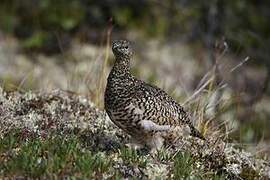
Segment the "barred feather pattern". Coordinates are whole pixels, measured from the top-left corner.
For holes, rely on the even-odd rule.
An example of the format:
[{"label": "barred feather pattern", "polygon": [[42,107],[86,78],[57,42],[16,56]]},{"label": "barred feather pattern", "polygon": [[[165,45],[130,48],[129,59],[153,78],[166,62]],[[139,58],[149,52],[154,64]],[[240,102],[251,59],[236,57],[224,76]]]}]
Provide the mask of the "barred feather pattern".
[{"label": "barred feather pattern", "polygon": [[191,135],[203,139],[205,138],[201,134],[193,125],[189,115],[180,104],[179,104],[170,96],[160,88],[142,81],[133,76],[130,72],[130,62],[132,55],[131,47],[129,42],[125,40],[117,40],[112,43],[112,48],[115,58],[115,63],[108,77],[105,93],[105,109],[113,123],[136,139],[143,141],[146,139],[151,138],[155,132],[168,130],[171,126],[184,125],[184,124],[188,125],[191,131]]}]

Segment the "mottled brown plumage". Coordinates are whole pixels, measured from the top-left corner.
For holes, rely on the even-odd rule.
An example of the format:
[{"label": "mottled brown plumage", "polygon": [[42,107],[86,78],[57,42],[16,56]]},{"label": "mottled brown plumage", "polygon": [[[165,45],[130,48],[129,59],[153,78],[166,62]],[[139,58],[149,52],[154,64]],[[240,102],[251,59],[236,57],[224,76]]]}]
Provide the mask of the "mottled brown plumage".
[{"label": "mottled brown plumage", "polygon": [[119,127],[141,143],[154,147],[160,147],[162,143],[159,136],[157,141],[156,135],[160,132],[164,132],[169,130],[174,126],[186,124],[191,128],[191,135],[204,139],[197,129],[195,129],[188,115],[181,105],[178,104],[174,99],[161,89],[157,87],[144,82],[134,77],[130,72],[130,61],[132,57],[132,50],[129,42],[125,40],[119,40],[112,43],[112,48],[115,58],[115,62],[107,80],[107,85],[105,93],[105,109],[112,121]]}]

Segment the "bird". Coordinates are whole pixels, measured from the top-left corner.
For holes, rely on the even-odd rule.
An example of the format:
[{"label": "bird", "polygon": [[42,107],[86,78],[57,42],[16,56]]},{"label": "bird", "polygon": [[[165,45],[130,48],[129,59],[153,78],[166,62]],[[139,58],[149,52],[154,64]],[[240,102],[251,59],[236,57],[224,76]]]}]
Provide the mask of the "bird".
[{"label": "bird", "polygon": [[130,62],[133,56],[133,52],[131,42],[127,40],[112,40],[112,49],[115,59],[113,66],[108,76],[104,97],[104,104],[105,110],[112,122],[121,129],[132,137],[135,142],[143,146],[145,145],[152,149],[159,149],[163,146],[164,142],[163,134],[169,131],[176,126],[187,125],[190,129],[190,135],[201,139],[205,140],[204,136],[196,129],[192,123],[191,118],[187,111],[175,100],[162,89],[154,85],[152,85],[137,78],[130,72]]}]

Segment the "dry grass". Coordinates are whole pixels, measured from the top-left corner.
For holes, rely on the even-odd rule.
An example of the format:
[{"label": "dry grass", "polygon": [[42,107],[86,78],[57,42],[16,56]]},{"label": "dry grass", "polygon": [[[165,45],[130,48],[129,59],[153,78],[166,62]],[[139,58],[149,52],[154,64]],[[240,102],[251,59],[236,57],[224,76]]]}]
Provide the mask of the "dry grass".
[{"label": "dry grass", "polygon": [[[221,122],[217,121],[220,116],[229,109],[233,105],[234,99],[229,99],[223,98],[223,91],[228,85],[226,81],[221,77],[220,70],[223,66],[227,66],[224,62],[220,62],[225,55],[228,50],[227,42],[222,43],[223,50],[220,45],[215,45],[217,46],[213,53],[214,61],[212,68],[207,71],[198,84],[194,92],[186,99],[182,105],[189,107],[190,110],[195,118],[198,129],[205,135],[209,137],[223,138],[223,140],[227,139],[229,134],[234,130],[230,128],[228,126],[229,121],[225,120]],[[249,59],[247,56],[243,61],[233,67],[229,70],[228,74],[232,74],[239,68],[245,64]]]},{"label": "dry grass", "polygon": [[166,144],[166,146],[155,154],[150,154],[144,150],[138,151],[125,147],[125,143],[129,142],[128,136],[113,125],[103,112],[94,107],[94,104],[85,97],[61,91],[43,94],[12,92],[14,93],[7,93],[0,88],[0,102],[4,105],[0,107],[2,113],[0,117],[0,160],[5,163],[0,163],[0,177],[17,178],[15,177],[36,178],[62,178],[66,177],[73,178],[77,177],[82,178],[137,178],[155,179],[159,177],[166,179],[182,178],[189,179],[191,175],[195,179],[218,179],[231,178],[235,179],[261,177],[266,177],[270,167],[270,164],[260,159],[256,159],[248,153],[222,141],[209,141],[209,145],[206,145],[199,139],[191,137],[180,137],[172,144]]},{"label": "dry grass", "polygon": [[106,68],[108,65],[109,56],[111,41],[112,24],[112,20],[110,20],[108,30],[107,28],[106,39],[106,43],[105,54],[104,61],[102,67],[100,71],[98,83],[98,89],[97,87],[95,96],[94,101],[98,108],[99,107],[103,107],[103,99],[105,86],[106,78]]},{"label": "dry grass", "polygon": [[[42,123],[37,125],[37,132],[35,126],[27,127],[29,120],[39,120],[31,122],[32,125],[36,123],[41,123],[46,120],[46,127],[50,124],[49,120],[53,117],[53,123],[58,124],[56,132],[62,133],[66,136],[70,131],[75,132],[76,143],[83,145],[87,139],[86,151],[81,145],[73,149],[71,154],[75,153],[75,157],[70,155],[67,162],[65,158],[61,160],[65,167],[59,167],[53,172],[47,172],[59,177],[77,172],[80,177],[92,177],[87,171],[90,169],[98,174],[101,170],[113,178],[138,177],[144,177],[146,178],[160,176],[186,178],[191,174],[197,178],[212,178],[219,179],[234,177],[242,178],[251,177],[262,177],[258,170],[261,166],[267,170],[268,164],[263,161],[257,160],[247,153],[237,149],[223,141],[227,140],[228,136],[233,130],[230,125],[230,120],[218,121],[220,116],[231,108],[234,102],[234,99],[228,99],[215,95],[227,87],[227,83],[222,80],[216,84],[217,74],[217,66],[225,66],[216,59],[216,64],[207,72],[198,85],[194,92],[183,104],[188,107],[196,119],[197,127],[211,142],[209,147],[202,146],[200,142],[189,137],[179,137],[178,144],[168,147],[157,153],[157,156],[149,156],[133,150],[124,147],[123,138],[125,141],[128,137],[111,124],[101,111],[94,108],[92,103],[86,99],[81,99],[79,87],[83,84],[87,86],[89,95],[94,102],[94,106],[102,108],[103,103],[103,94],[105,86],[106,73],[106,69],[108,65],[110,46],[111,28],[108,28],[106,38],[106,47],[104,51],[98,54],[93,63],[87,67],[88,73],[81,75],[77,69],[73,70],[74,74],[67,88],[73,91],[70,97],[65,94],[55,95],[46,95],[42,94],[39,96],[28,92],[24,95],[10,95],[10,99],[2,92],[6,110],[9,114],[8,118],[4,119],[2,115],[1,123],[19,123],[14,126],[19,129],[20,133],[26,129],[29,135],[41,131],[44,133],[42,127]],[[25,171],[19,170],[29,168],[26,164],[20,165],[18,158],[15,153],[11,162],[6,168],[15,167],[10,169],[9,175],[24,175],[27,177],[40,177],[46,171],[37,172],[41,174],[32,174],[37,169],[33,168],[29,174]],[[91,150],[104,152],[105,156],[97,162],[92,154]],[[249,58],[245,58],[243,61],[231,69],[230,73],[234,72],[245,64]],[[34,145],[30,143],[25,146],[20,144],[26,153],[31,152]],[[48,150],[43,148],[43,143],[34,139],[30,139],[43,149],[45,155]],[[27,74],[22,80],[17,89],[22,90],[28,76]],[[81,170],[69,165],[79,162]],[[73,143],[73,139],[67,139],[66,144]],[[34,157],[32,164],[36,165],[36,159],[39,157]],[[89,167],[88,160],[93,163],[93,167]],[[45,133],[50,134],[48,130],[52,127],[45,129]],[[3,151],[6,159],[6,148],[5,146]],[[25,109],[26,105],[30,107],[31,111]],[[244,162],[248,164],[248,168],[244,168]],[[253,162],[257,162],[256,167],[252,167]],[[8,125],[0,127],[7,128],[13,127]],[[7,139],[5,137],[1,139],[5,143]],[[76,138],[86,138],[81,141]],[[23,120],[20,125],[18,119]],[[95,74],[92,71],[96,72],[96,76],[89,76]],[[45,143],[54,143],[49,140]],[[53,164],[48,164],[49,169]],[[75,96],[73,92],[79,92]],[[42,157],[46,161],[47,156]],[[13,151],[17,149],[12,146]],[[13,137],[15,142],[17,137]],[[20,148],[20,153],[24,153]],[[261,164],[266,163],[265,167]],[[10,119],[12,122],[5,120]],[[61,139],[62,136],[56,137]],[[93,110],[93,114],[89,113]],[[22,115],[15,113],[23,113]],[[76,148],[80,149],[78,152]]]}]

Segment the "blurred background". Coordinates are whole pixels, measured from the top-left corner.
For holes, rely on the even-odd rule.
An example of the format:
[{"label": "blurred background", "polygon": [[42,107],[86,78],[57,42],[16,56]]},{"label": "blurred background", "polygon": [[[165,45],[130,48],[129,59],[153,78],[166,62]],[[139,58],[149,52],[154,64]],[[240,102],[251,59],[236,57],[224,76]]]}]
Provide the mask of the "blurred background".
[{"label": "blurred background", "polygon": [[270,71],[270,1],[264,0],[254,1],[210,0],[206,1],[182,0],[169,0],[165,1],[151,0],[139,0],[135,1],[127,0],[72,0],[68,1],[62,0],[1,0],[0,5],[0,84],[6,91],[51,91],[58,88],[80,94],[86,94],[98,107],[103,108],[103,94],[107,75],[113,63],[113,58],[109,45],[111,39],[123,38],[132,41],[135,53],[132,70],[135,75],[164,89],[190,109],[199,119],[212,125],[214,131],[220,131],[229,139],[257,155],[270,154],[270,91],[269,87]]}]

